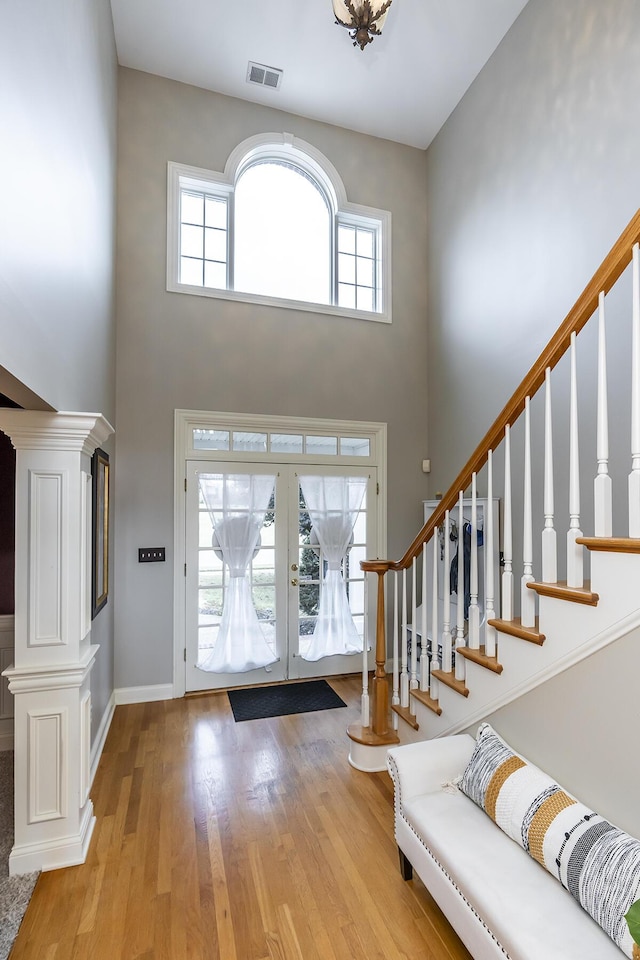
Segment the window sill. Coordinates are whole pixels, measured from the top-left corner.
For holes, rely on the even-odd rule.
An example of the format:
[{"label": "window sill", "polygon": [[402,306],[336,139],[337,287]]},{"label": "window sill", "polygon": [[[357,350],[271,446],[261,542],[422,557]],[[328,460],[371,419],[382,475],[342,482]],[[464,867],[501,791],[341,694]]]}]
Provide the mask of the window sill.
[{"label": "window sill", "polygon": [[167,281],[167,291],[169,292],[248,303],[257,305],[301,311],[333,316],[385,323],[392,323],[391,310],[378,313],[345,308],[330,304],[318,304],[307,302],[228,290],[201,287]]}]

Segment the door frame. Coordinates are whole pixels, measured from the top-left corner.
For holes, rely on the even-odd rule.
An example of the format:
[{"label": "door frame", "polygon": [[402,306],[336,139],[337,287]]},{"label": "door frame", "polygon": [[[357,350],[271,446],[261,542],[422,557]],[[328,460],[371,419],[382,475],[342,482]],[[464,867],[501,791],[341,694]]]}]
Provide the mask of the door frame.
[{"label": "door frame", "polygon": [[[386,555],[387,525],[386,491],[387,487],[387,424],[382,422],[350,421],[313,418],[287,417],[176,409],[174,415],[174,605],[173,697],[183,697],[186,689],[185,669],[186,643],[186,466],[187,460],[279,463],[376,467],[378,481],[378,494],[376,502],[377,559]],[[369,440],[369,456],[301,454],[239,452],[201,449],[194,446],[193,430],[211,430],[215,429],[262,433],[289,433],[336,437],[361,437]]]}]

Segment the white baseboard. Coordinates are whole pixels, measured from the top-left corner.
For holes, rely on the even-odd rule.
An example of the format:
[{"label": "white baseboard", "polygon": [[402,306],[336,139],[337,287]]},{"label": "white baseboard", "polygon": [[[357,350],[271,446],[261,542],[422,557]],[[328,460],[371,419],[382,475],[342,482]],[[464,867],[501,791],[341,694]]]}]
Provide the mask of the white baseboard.
[{"label": "white baseboard", "polygon": [[152,685],[115,689],[115,705],[141,703],[173,699],[173,683],[168,684]]},{"label": "white baseboard", "polygon": [[90,785],[92,785],[103,750],[115,709],[116,703],[115,690],[111,695],[103,715],[91,749],[90,768]]},{"label": "white baseboard", "polygon": [[88,801],[84,810],[78,835],[58,838],[52,840],[18,846],[14,846],[9,858],[9,875],[14,876],[39,870],[47,871],[81,864],[85,862],[96,820],[91,801]]}]

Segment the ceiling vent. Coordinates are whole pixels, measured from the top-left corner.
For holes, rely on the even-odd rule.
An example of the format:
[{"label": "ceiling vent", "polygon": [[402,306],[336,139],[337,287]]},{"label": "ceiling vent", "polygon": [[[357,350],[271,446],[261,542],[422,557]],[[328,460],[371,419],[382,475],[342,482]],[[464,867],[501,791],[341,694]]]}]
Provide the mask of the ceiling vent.
[{"label": "ceiling vent", "polygon": [[279,89],[282,76],[283,70],[252,62],[248,62],[247,82],[273,89]]}]

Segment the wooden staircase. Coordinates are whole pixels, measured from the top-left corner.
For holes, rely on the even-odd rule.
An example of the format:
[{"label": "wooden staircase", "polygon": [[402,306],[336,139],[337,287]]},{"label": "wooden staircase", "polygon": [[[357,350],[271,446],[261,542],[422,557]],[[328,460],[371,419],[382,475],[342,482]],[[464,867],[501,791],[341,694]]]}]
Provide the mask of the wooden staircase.
[{"label": "wooden staircase", "polygon": [[[377,577],[376,675],[371,695],[364,679],[362,723],[349,729],[351,764],[363,770],[385,769],[387,748],[391,743],[456,734],[640,625],[640,479],[640,210],[620,237],[568,315],[400,561],[366,561],[360,566]],[[629,476],[628,536],[612,536],[612,484],[609,474],[605,299],[630,264],[632,275],[632,321],[631,472]],[[588,482],[594,490],[594,536],[583,536],[581,529],[576,337],[595,313],[598,325],[596,464]],[[554,519],[554,452],[552,431],[551,372],[565,354],[569,353],[568,415],[571,423],[569,458],[569,528],[566,534],[566,558],[559,555]],[[479,549],[477,514],[478,489],[489,505],[498,497],[503,505],[501,543],[493,543],[491,516],[486,517],[487,542]],[[539,576],[534,576],[533,464],[543,466],[543,484]],[[514,484],[523,484],[522,557],[513,557],[514,517],[512,508]],[[452,553],[457,557],[457,582],[469,587],[465,603],[456,596],[454,624],[449,569],[454,519],[460,534]],[[531,402],[535,395],[544,406],[544,440],[539,451],[531,446]],[[466,560],[463,542],[465,492],[471,490],[470,555]],[[512,430],[516,422],[524,444],[522,460],[514,458]],[[501,583],[493,583],[493,559],[499,550],[502,566]],[[497,478],[494,459],[499,447],[504,456],[504,473]],[[515,564],[521,571],[519,597],[514,589]],[[439,551],[444,553],[445,577],[438,573]],[[566,563],[565,580],[558,579],[558,566]],[[590,570],[590,579],[584,577],[585,558]],[[384,596],[393,598],[387,610]]]}]

